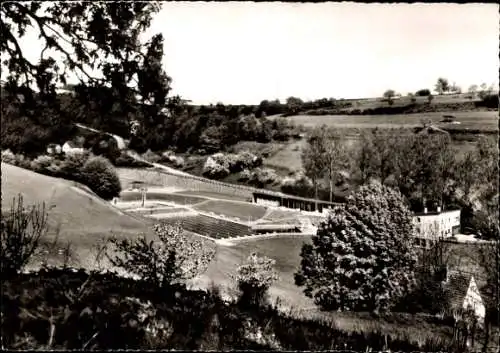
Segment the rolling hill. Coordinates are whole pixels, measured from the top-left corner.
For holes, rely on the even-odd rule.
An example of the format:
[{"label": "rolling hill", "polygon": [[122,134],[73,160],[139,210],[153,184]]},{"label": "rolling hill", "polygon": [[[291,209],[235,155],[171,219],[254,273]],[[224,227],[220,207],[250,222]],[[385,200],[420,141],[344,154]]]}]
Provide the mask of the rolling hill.
[{"label": "rolling hill", "polygon": [[1,204],[3,213],[11,209],[13,198],[20,193],[23,197],[25,206],[45,202],[49,217],[49,228],[45,242],[50,242],[59,232],[59,241],[63,244],[70,242],[73,250],[72,263],[86,267],[90,265],[89,261],[93,261],[92,253],[103,237],[108,237],[112,235],[119,237],[134,237],[142,233],[150,234],[151,224],[149,220],[127,214],[117,209],[107,202],[99,198],[86,187],[74,182],[42,175],[25,169],[2,163],[1,168],[2,191]]}]

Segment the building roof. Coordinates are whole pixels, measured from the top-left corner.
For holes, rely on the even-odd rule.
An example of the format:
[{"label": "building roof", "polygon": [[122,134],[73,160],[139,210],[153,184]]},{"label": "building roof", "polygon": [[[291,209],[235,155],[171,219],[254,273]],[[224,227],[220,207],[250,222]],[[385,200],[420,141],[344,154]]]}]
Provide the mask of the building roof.
[{"label": "building roof", "polygon": [[435,211],[428,211],[427,213],[421,212],[416,212],[415,211],[414,216],[426,216],[437,215],[454,212],[461,211],[458,209],[454,209],[456,210],[443,210],[439,212]]},{"label": "building roof", "polygon": [[461,308],[464,302],[464,299],[467,293],[472,277],[471,275],[467,275],[456,271],[451,271],[448,275],[448,279],[445,285],[448,301],[452,309],[456,309]]}]

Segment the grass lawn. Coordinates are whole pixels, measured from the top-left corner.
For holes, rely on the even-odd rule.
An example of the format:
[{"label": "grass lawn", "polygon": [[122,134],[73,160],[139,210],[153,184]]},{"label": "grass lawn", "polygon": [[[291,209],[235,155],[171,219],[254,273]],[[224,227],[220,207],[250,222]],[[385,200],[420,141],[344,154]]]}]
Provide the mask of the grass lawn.
[{"label": "grass lawn", "polygon": [[284,170],[291,171],[299,171],[302,167],[301,153],[302,149],[306,145],[306,141],[303,139],[296,141],[292,140],[291,142],[282,144],[282,148],[273,155],[265,159],[263,164],[267,167],[274,168],[282,175]]},{"label": "grass lawn", "polygon": [[237,217],[244,221],[253,221],[259,219],[265,215],[266,209],[265,207],[247,203],[248,204],[227,201],[217,200],[213,200],[194,207],[197,210],[210,213],[210,212],[231,217]]},{"label": "grass lawn", "polygon": [[300,234],[298,235],[275,238],[261,239],[254,239],[239,243],[232,246],[217,245],[217,253],[216,258],[210,265],[207,271],[200,280],[203,283],[208,284],[212,279],[216,284],[228,285],[235,284],[230,275],[235,275],[237,266],[244,261],[251,253],[256,252],[260,256],[266,256],[272,258],[276,261],[276,268],[279,274],[279,278],[271,288],[270,292],[274,297],[278,296],[292,305],[302,307],[310,307],[314,305],[311,299],[307,298],[294,283],[293,274],[297,270],[300,263],[300,252],[303,242],[311,238]]},{"label": "grass lawn", "polygon": [[351,115],[326,115],[322,116],[304,115],[291,116],[287,118],[295,123],[310,127],[325,125],[346,128],[398,128],[402,127],[409,128],[417,126],[421,126],[421,121],[429,119],[434,123],[441,127],[450,127],[456,129],[477,129],[485,131],[494,131],[498,130],[498,111],[473,111],[471,112],[452,112],[448,114],[454,115],[461,124],[457,125],[453,125],[440,122],[447,113],[443,112],[431,113],[405,114],[383,115],[361,115],[357,116]]}]

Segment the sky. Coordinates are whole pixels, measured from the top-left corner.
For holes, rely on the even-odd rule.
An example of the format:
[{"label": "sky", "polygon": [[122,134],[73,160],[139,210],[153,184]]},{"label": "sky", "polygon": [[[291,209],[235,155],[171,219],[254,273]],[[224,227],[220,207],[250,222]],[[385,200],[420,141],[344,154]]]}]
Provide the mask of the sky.
[{"label": "sky", "polygon": [[[172,80],[173,93],[196,104],[222,103],[227,104],[256,104],[265,99],[279,99],[283,101],[291,95],[307,100],[323,98],[357,98],[380,97],[388,88],[404,94],[424,88],[432,88],[439,77],[444,77],[465,89],[472,84],[493,84],[498,87],[499,65],[499,8],[497,4],[378,4],[330,3],[176,2],[164,2],[162,11],[156,15],[145,37],[161,32],[164,37],[164,68]],[[24,39],[24,45],[36,52],[35,37]]]}]

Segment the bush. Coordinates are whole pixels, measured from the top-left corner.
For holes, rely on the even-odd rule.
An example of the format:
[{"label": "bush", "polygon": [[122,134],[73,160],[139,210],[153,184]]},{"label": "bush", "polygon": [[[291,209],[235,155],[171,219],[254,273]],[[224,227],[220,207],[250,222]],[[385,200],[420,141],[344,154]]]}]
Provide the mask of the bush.
[{"label": "bush", "polygon": [[37,172],[40,172],[47,171],[49,167],[53,164],[54,160],[54,158],[50,156],[46,155],[40,155],[31,162],[31,169]]},{"label": "bush", "polygon": [[79,152],[75,153],[66,154],[64,159],[60,166],[61,177],[65,178],[79,182],[85,183],[82,173],[82,169],[85,164],[89,159],[91,153],[85,152]]},{"label": "bush", "polygon": [[239,300],[239,304],[245,307],[251,307],[260,306],[266,303],[267,297],[267,292],[273,282],[278,279],[278,275],[274,269],[275,261],[266,257],[259,257],[255,252],[247,258],[246,262],[238,267],[236,279],[238,287],[241,292]]},{"label": "bush", "polygon": [[483,95],[481,101],[477,102],[476,101],[476,106],[480,107],[484,107],[492,109],[498,109],[499,105],[499,98],[498,94],[490,94],[488,95]]},{"label": "bush", "polygon": [[37,249],[39,245],[41,237],[45,235],[47,231],[47,213],[45,209],[45,204],[34,206],[28,209],[24,208],[22,195],[19,194],[17,200],[14,198],[10,211],[7,215],[2,212],[1,219],[1,245],[0,260],[1,272],[4,278],[9,278],[19,273],[28,263],[30,259]]},{"label": "bush", "polygon": [[132,243],[127,239],[123,240],[111,239],[120,254],[114,257],[109,257],[113,265],[121,268],[128,272],[136,275],[158,288],[165,287],[172,284],[178,284],[190,279],[206,271],[215,254],[215,249],[206,245],[203,241],[193,238],[186,238],[181,227],[163,224],[154,225],[155,233],[159,240],[148,241],[145,236]]},{"label": "bush", "polygon": [[224,178],[230,174],[229,162],[223,159],[219,155],[223,154],[217,154],[212,156],[208,157],[203,167],[203,175],[209,178],[218,179]]},{"label": "bush", "polygon": [[429,89],[420,89],[422,90],[418,90],[415,94],[417,96],[422,96],[420,97],[427,96],[431,95],[431,93]]},{"label": "bush", "polygon": [[280,179],[275,170],[271,168],[257,168],[254,172],[254,179],[257,183],[265,185],[268,184],[274,184],[279,183]]},{"label": "bush", "polygon": [[116,172],[112,164],[106,159],[102,157],[91,157],[84,165],[81,171],[83,183],[86,185],[100,197],[106,200],[110,200],[115,197],[119,196],[121,189],[120,181]]},{"label": "bush", "polygon": [[13,152],[9,149],[2,151],[1,156],[2,162],[10,164],[15,165],[16,161],[16,157]]},{"label": "bush", "polygon": [[237,171],[239,171],[244,169],[253,168],[260,166],[263,162],[262,158],[248,151],[243,151],[238,154],[237,153],[237,158],[239,165],[240,170]]},{"label": "bush", "polygon": [[142,153],[142,158],[151,163],[157,163],[161,160],[161,156],[160,156],[156,153],[152,152],[149,148],[143,155]]},{"label": "bush", "polygon": [[313,185],[312,180],[308,177],[302,172],[298,172],[292,177],[288,177],[283,179],[281,183],[281,188],[282,192],[303,197],[309,197],[314,194]]}]

